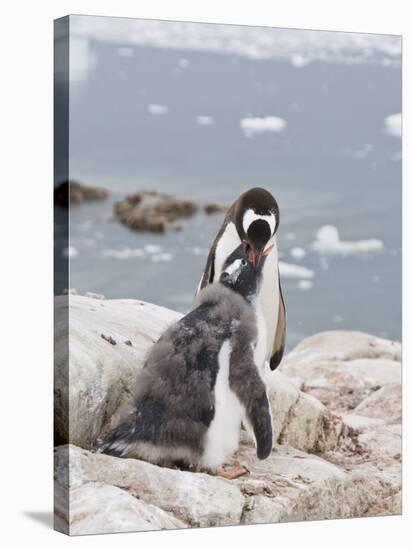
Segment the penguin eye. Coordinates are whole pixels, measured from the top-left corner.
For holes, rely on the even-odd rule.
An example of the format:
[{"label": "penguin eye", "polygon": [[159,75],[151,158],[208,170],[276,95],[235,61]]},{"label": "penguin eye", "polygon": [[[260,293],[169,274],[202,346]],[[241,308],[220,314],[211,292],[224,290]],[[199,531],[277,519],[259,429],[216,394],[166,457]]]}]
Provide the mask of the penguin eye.
[{"label": "penguin eye", "polygon": [[247,264],[247,261],[244,259],[241,260],[241,265],[244,266],[248,265]]}]

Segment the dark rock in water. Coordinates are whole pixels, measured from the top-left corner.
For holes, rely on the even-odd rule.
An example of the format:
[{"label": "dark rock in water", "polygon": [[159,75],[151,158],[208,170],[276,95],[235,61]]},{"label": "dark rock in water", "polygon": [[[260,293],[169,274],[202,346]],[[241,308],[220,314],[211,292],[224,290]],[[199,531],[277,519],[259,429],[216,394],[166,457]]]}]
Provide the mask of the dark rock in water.
[{"label": "dark rock in water", "polygon": [[153,191],[141,191],[127,197],[125,200],[117,202],[114,206],[116,218],[125,225],[134,230],[141,231],[149,231],[157,233],[161,233],[170,229],[177,230],[181,229],[180,225],[176,223],[176,219],[190,217],[197,211],[197,207],[192,201],[179,199],[171,196]]},{"label": "dark rock in water", "polygon": [[58,185],[54,190],[54,202],[58,205],[67,207],[70,200],[70,204],[74,204],[88,201],[101,200],[105,199],[108,195],[108,191],[101,187],[88,186],[72,180],[70,181],[65,181]]},{"label": "dark rock in water", "polygon": [[206,214],[212,214],[216,213],[221,212],[225,213],[228,210],[229,206],[225,204],[219,203],[208,203],[204,205],[204,210]]}]

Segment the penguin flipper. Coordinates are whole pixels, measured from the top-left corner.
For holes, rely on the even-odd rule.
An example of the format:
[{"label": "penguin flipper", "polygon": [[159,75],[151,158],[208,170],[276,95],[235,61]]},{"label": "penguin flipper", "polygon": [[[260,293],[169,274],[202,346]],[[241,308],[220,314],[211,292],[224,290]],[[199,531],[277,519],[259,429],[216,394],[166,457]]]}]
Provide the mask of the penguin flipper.
[{"label": "penguin flipper", "polygon": [[286,310],[284,301],[279,276],[279,308],[278,315],[277,326],[274,339],[272,351],[272,355],[270,361],[270,366],[271,370],[275,370],[279,365],[283,357],[285,345],[286,333]]},{"label": "penguin flipper", "polygon": [[267,458],[270,454],[273,446],[271,417],[268,399],[265,391],[263,391],[259,397],[254,400],[250,407],[246,412],[254,433],[256,442],[257,455],[260,460]]},{"label": "penguin flipper", "polygon": [[258,458],[262,460],[266,458],[270,455],[273,444],[272,425],[271,412],[265,386],[258,372],[258,368],[254,362],[252,351],[245,350],[241,344],[237,350],[233,350],[231,357],[230,378],[230,386],[242,404],[244,405],[246,414],[246,423],[250,425],[255,437]]}]

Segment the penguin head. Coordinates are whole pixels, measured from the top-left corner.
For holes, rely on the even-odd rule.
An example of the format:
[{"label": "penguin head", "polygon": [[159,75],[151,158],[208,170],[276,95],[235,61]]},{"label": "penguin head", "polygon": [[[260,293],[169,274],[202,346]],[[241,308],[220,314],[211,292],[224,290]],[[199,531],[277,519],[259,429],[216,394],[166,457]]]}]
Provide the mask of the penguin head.
[{"label": "penguin head", "polygon": [[260,287],[263,266],[266,258],[262,257],[261,261],[257,264],[252,263],[247,257],[244,246],[240,245],[226,260],[220,278],[220,283],[243,296],[246,300],[251,301],[256,295]]},{"label": "penguin head", "polygon": [[240,238],[243,244],[245,253],[248,260],[254,267],[258,266],[273,247],[273,242],[279,223],[279,210],[277,202],[271,193],[262,188],[252,188],[241,195],[237,202],[235,210],[235,225]]}]

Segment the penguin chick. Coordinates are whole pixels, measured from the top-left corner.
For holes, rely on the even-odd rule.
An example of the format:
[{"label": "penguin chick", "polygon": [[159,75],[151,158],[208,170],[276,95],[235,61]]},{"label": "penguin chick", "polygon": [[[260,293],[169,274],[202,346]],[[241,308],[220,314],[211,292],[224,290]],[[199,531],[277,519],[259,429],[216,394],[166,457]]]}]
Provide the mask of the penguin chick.
[{"label": "penguin chick", "polygon": [[101,451],[109,455],[138,458],[164,466],[171,466],[176,462],[213,471],[224,463],[238,448],[241,423],[250,428],[255,440],[258,459],[266,459],[272,448],[272,424],[270,407],[265,387],[254,358],[258,335],[253,304],[261,283],[262,267],[255,267],[244,257],[244,250],[241,245],[227,261],[219,281],[210,285],[199,293],[196,308],[167,329],[150,351],[138,379],[133,403],[104,441]]}]

